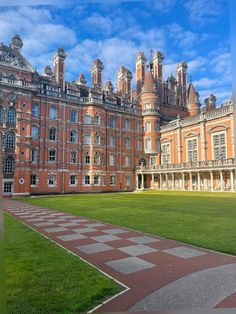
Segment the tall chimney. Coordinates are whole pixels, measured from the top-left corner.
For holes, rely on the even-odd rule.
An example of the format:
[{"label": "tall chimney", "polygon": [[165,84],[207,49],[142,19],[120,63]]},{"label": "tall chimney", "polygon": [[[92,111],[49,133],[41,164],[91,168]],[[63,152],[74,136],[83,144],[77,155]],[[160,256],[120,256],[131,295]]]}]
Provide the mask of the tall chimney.
[{"label": "tall chimney", "polygon": [[63,92],[65,88],[65,60],[67,55],[66,54],[63,48],[58,48],[57,52],[54,57],[54,73],[56,80],[59,84],[62,90]]}]

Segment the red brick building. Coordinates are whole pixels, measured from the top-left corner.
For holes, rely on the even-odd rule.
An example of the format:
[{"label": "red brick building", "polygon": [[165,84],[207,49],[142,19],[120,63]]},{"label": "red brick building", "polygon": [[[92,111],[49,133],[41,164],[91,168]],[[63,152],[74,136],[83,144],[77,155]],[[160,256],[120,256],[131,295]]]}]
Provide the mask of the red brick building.
[{"label": "red brick building", "polygon": [[2,147],[3,192],[5,196],[54,193],[67,193],[113,191],[131,191],[144,188],[169,189],[235,190],[234,151],[232,103],[224,104],[219,108],[215,107],[216,100],[213,95],[206,99],[204,108],[200,108],[199,97],[191,82],[187,87],[187,64],[181,61],[177,67],[177,77],[170,76],[166,82],[163,81],[163,56],[161,52],[154,52],[148,66],[144,53],[139,53],[136,62],[136,89],[132,90],[132,73],[125,67],[121,67],[118,72],[118,87],[116,91],[111,82],[103,82],[103,65],[100,59],[95,60],[91,68],[91,86],[88,86],[84,75],[80,74],[76,82],[65,82],[66,52],[60,47],[54,56],[54,71],[47,65],[43,74],[39,74],[21,54],[23,43],[19,36],[15,34],[9,46],[0,43],[0,123]]}]

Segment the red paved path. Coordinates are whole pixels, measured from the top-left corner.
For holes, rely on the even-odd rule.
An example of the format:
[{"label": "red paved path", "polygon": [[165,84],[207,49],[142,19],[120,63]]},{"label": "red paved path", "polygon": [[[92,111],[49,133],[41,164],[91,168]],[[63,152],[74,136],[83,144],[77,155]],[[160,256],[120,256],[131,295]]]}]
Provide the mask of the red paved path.
[{"label": "red paved path", "polygon": [[[127,311],[138,302],[155,291],[187,275],[206,269],[218,266],[236,263],[236,257],[218,253],[170,240],[119,227],[109,224],[93,220],[88,218],[80,217],[71,214],[60,212],[23,203],[17,201],[5,200],[4,205],[5,210],[13,216],[40,233],[64,247],[100,269],[130,288],[128,291],[115,298],[102,306],[98,311],[107,312],[123,312]],[[232,307],[236,307],[236,291],[218,302],[217,308]],[[69,238],[78,237],[77,239],[69,240]],[[115,264],[108,264],[112,262]]]}]

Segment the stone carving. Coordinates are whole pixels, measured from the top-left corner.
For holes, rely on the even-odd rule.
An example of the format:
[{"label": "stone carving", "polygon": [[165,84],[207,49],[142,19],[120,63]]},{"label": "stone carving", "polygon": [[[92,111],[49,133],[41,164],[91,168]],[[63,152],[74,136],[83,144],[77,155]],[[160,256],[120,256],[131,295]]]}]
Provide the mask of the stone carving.
[{"label": "stone carving", "polygon": [[2,49],[0,49],[0,61],[2,62],[9,63],[10,65],[22,68],[27,68],[27,66],[24,62],[24,61],[19,58],[13,53],[9,51]]}]

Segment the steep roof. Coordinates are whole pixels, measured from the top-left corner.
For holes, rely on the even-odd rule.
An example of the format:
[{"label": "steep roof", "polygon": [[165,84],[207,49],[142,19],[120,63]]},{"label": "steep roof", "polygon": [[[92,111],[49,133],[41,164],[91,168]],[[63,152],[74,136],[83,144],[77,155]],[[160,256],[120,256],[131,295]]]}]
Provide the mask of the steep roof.
[{"label": "steep roof", "polygon": [[143,91],[146,92],[155,92],[155,83],[153,75],[151,69],[148,69],[146,73],[143,87]]},{"label": "steep roof", "polygon": [[189,104],[192,104],[197,103],[197,99],[198,93],[196,92],[194,87],[192,83],[189,84],[188,92],[188,96]]}]

